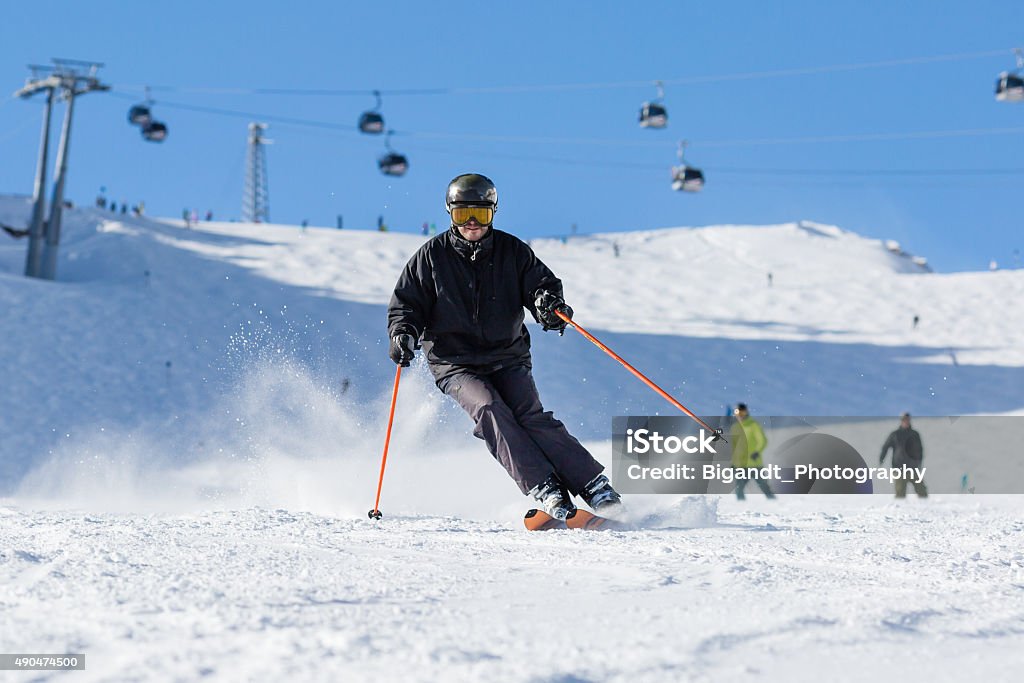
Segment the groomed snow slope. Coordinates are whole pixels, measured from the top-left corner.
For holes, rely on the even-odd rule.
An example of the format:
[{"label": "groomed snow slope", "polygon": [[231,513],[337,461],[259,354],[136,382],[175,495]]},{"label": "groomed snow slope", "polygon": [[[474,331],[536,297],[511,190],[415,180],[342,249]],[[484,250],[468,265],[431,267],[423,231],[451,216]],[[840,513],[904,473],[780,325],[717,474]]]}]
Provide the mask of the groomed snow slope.
[{"label": "groomed snow slope", "polygon": [[[520,529],[524,500],[473,437],[466,418],[438,394],[421,363],[404,376],[379,525],[368,522],[393,371],[383,342],[384,306],[401,266],[423,240],[419,236],[211,223],[187,232],[179,224],[82,210],[68,213],[57,284],[23,279],[24,243],[0,245],[0,329],[3,335],[0,447],[0,567],[0,640],[3,652],[86,652],[88,665],[80,680],[443,680],[546,681],[902,678],[908,680],[1012,679],[1024,652],[1024,536],[1018,497],[940,497],[898,505],[884,496],[763,499],[648,497],[630,501],[644,528],[635,532],[529,534]],[[578,320],[700,413],[719,414],[727,404],[745,399],[757,414],[1007,413],[1024,411],[1023,272],[928,274],[875,242],[829,226],[806,224],[684,229],[534,241],[536,252],[562,277]],[[536,374],[546,403],[606,462],[611,415],[671,412],[656,397],[572,331],[560,338],[533,327]],[[0,222],[23,225],[29,212],[25,199],[2,198]]]},{"label": "groomed snow slope", "polygon": [[509,523],[434,516],[388,519],[383,524],[286,510],[251,509],[169,516],[50,513],[0,508],[4,539],[0,549],[0,638],[6,651],[86,652],[87,669],[57,680],[116,681],[128,680],[505,681],[908,681],[1015,681],[1024,662],[1024,561],[1019,503],[1005,497],[893,502],[889,499],[807,498],[781,500],[771,506],[758,497],[742,507],[729,500],[679,513],[685,527],[624,533],[552,532],[530,534]]}]

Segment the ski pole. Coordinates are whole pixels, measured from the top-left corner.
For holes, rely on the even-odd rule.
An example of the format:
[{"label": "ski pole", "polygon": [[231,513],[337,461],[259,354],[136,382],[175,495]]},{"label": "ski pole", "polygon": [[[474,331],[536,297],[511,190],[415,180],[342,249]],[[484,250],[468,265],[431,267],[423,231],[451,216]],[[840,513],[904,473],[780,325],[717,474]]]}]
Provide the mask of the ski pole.
[{"label": "ski pole", "polygon": [[649,387],[704,428],[715,435],[714,440],[720,439],[728,443],[723,434],[723,429],[714,429],[682,404],[625,360],[581,326],[562,312],[555,310],[556,315],[579,332],[590,341],[621,364]]},{"label": "ski pole", "polygon": [[379,509],[379,504],[388,451],[395,411],[401,373],[402,365],[397,365],[393,391],[384,446],[375,503],[373,508],[368,513],[368,518],[379,520],[383,516]]}]

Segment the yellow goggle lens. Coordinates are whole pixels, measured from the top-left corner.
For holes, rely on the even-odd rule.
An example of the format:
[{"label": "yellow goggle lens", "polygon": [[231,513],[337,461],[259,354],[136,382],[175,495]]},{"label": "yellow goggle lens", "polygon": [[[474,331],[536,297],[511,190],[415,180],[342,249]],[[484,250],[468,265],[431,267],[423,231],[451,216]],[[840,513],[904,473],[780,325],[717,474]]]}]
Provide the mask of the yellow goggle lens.
[{"label": "yellow goggle lens", "polygon": [[464,206],[454,206],[451,210],[451,216],[454,224],[459,225],[463,225],[468,222],[471,218],[476,220],[480,225],[489,225],[493,222],[494,210],[492,207],[478,206],[462,207]]}]

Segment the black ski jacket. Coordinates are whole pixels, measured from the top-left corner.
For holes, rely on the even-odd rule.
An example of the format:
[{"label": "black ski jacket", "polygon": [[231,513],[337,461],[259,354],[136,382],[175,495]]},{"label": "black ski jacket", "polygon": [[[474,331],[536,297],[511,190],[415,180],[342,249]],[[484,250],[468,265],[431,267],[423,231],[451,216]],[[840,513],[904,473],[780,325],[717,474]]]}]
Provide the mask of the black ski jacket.
[{"label": "black ski jacket", "polygon": [[530,337],[524,322],[524,307],[538,319],[534,304],[537,290],[546,289],[562,297],[562,283],[537,257],[529,246],[513,235],[492,228],[485,237],[476,242],[467,241],[453,228],[426,242],[407,263],[395,287],[388,309],[389,338],[406,333],[420,340],[436,382],[465,369],[486,374],[514,364],[530,364]]},{"label": "black ski jacket", "polygon": [[880,457],[880,461],[884,460],[888,450],[893,449],[892,466],[897,467],[905,466],[916,467],[920,465],[923,459],[923,447],[919,433],[911,427],[905,428],[901,427],[892,432],[883,445]]}]

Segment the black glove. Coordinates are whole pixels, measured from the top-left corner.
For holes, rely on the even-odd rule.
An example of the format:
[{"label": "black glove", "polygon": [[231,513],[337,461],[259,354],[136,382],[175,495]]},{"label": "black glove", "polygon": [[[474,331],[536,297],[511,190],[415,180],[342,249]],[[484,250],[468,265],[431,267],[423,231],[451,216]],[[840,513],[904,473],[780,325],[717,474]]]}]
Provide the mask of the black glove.
[{"label": "black glove", "polygon": [[760,461],[761,457],[761,456],[760,452],[755,452],[750,455],[750,458],[749,458],[751,462],[755,462]]},{"label": "black glove", "polygon": [[536,292],[535,307],[539,321],[546,332],[552,330],[564,333],[567,323],[554,312],[559,311],[571,319],[573,315],[573,311],[564,301],[561,297],[546,289],[541,289]]},{"label": "black glove", "polygon": [[390,340],[389,355],[393,362],[404,367],[408,367],[415,354],[415,340],[411,334],[397,334]]},{"label": "black glove", "polygon": [[879,464],[881,465],[884,463],[885,459],[885,454],[883,454],[879,456]]}]

